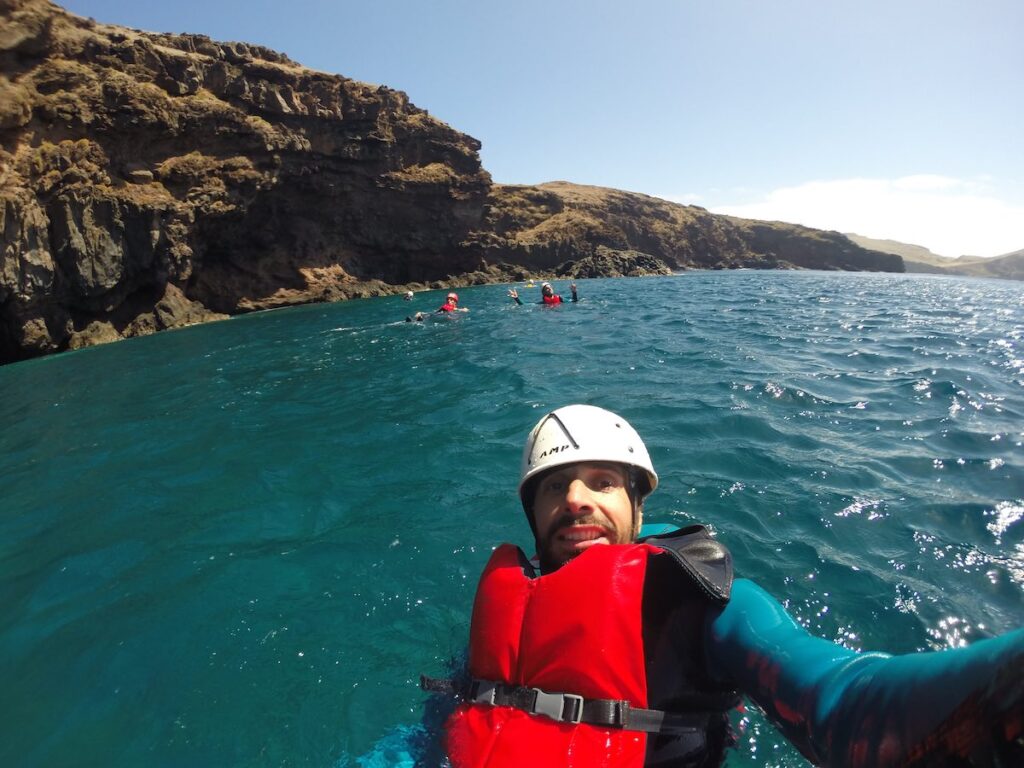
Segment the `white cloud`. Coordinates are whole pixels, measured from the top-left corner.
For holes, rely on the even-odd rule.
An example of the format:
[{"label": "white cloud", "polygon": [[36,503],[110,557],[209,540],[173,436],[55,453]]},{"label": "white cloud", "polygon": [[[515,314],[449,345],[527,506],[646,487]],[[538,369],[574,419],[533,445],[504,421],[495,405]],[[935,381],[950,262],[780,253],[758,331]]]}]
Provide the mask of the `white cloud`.
[{"label": "white cloud", "polygon": [[956,179],[939,175],[925,174],[917,174],[896,179],[891,182],[894,188],[903,191],[909,191],[924,192],[955,189],[962,184]]},{"label": "white cloud", "polygon": [[[776,189],[755,202],[709,206],[711,212],[755,219],[784,221],[821,229],[856,233],[864,236],[924,246],[943,256],[995,256],[1024,248],[1024,206],[1008,203],[991,196],[984,180],[970,182],[944,176],[923,174],[893,179],[859,178],[808,182],[798,186]],[[679,203],[692,201],[675,198]]]}]

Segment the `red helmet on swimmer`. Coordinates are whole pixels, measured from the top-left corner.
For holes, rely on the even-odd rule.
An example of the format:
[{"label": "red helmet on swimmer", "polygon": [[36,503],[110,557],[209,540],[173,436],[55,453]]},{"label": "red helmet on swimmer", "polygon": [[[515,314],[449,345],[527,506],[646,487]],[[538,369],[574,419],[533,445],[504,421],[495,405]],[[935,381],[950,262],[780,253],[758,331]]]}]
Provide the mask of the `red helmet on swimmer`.
[{"label": "red helmet on swimmer", "polygon": [[457,294],[453,292],[449,292],[447,295],[446,299],[448,300],[452,300],[456,302],[458,302],[459,298]]},{"label": "red helmet on swimmer", "polygon": [[519,487],[520,498],[532,526],[533,480],[546,471],[561,466],[589,461],[604,461],[627,465],[637,476],[637,501],[641,501],[658,486],[658,478],[645,445],[639,435],[625,419],[605,409],[585,404],[573,404],[555,410],[545,415],[534,427],[527,438],[522,457]]}]

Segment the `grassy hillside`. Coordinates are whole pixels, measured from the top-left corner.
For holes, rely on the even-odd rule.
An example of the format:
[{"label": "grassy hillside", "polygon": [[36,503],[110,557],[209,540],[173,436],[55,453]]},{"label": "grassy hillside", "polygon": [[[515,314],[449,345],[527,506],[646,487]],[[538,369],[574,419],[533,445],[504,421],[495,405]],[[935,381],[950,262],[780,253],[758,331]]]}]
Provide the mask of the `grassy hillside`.
[{"label": "grassy hillside", "polygon": [[903,258],[907,272],[947,274],[1020,280],[1024,280],[1024,249],[992,258],[972,256],[962,256],[958,258],[940,256],[921,246],[903,243],[897,241],[869,238],[847,232],[846,236],[855,243],[865,248],[898,255]]}]

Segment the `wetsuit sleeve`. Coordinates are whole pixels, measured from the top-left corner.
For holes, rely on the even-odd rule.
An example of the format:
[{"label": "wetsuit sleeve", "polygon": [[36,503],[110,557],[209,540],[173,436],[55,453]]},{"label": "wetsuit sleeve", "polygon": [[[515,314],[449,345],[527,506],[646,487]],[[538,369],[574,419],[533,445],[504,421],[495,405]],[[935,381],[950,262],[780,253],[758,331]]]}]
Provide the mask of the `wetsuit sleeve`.
[{"label": "wetsuit sleeve", "polygon": [[708,620],[708,658],[712,674],[751,698],[806,757],[817,765],[858,767],[946,765],[942,759],[957,758],[957,765],[1024,765],[1024,628],[959,649],[894,656],[881,653],[859,653],[808,634],[788,615],[778,602],[749,580],[737,579],[728,605]]},{"label": "wetsuit sleeve", "polygon": [[578,297],[577,292],[576,290],[572,290],[571,293],[571,300],[574,304],[575,303],[579,301]]},{"label": "wetsuit sleeve", "polygon": [[514,297],[513,297],[516,304],[520,306],[522,306],[523,303],[522,302],[519,298],[518,296]]}]

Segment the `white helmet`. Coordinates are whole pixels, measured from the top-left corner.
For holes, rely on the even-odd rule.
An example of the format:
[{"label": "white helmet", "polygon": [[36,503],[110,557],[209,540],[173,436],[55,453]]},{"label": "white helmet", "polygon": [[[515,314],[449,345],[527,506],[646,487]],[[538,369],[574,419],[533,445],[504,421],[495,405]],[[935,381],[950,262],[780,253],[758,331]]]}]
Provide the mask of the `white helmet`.
[{"label": "white helmet", "polygon": [[556,467],[586,461],[603,461],[619,463],[638,468],[643,472],[647,487],[639,490],[641,499],[657,487],[658,478],[645,445],[637,432],[620,416],[599,407],[574,403],[546,414],[531,431],[525,445],[522,457],[519,491],[524,508],[529,515],[532,504],[532,494],[526,494],[530,480],[541,473]]}]

